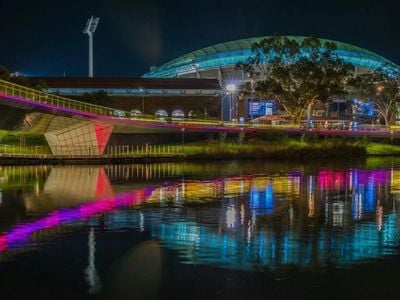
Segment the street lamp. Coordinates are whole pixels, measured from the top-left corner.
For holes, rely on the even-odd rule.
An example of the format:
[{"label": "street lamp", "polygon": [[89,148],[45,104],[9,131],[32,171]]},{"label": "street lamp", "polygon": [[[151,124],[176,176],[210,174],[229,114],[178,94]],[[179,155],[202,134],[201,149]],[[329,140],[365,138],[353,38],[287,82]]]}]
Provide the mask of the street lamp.
[{"label": "street lamp", "polygon": [[[233,97],[233,93],[237,90],[236,85],[231,83],[226,86],[227,91],[230,93],[230,108],[229,112],[230,114],[229,118],[230,116],[230,121],[232,121],[232,107]],[[236,108],[236,105],[235,106]]]},{"label": "street lamp", "polygon": [[142,115],[146,115],[145,114],[144,108],[145,110],[144,105],[144,89],[142,88],[140,88],[139,91],[142,95]]},{"label": "street lamp", "polygon": [[254,85],[254,78],[251,78],[251,82],[250,80],[251,86],[251,91],[250,108],[250,119],[252,123],[253,120],[253,108],[252,110],[253,105],[253,101],[255,92]]}]

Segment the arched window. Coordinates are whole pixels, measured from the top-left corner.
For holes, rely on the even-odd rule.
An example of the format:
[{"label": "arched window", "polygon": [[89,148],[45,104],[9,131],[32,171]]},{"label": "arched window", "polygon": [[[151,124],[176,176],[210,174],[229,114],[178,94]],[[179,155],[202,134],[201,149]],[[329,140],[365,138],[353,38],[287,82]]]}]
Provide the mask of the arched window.
[{"label": "arched window", "polygon": [[183,111],[179,109],[177,109],[173,111],[172,114],[172,120],[181,120],[185,118],[185,115]]},{"label": "arched window", "polygon": [[142,116],[142,112],[141,111],[137,109],[132,109],[130,113],[131,113],[131,118],[136,118]]},{"label": "arched window", "polygon": [[163,109],[160,109],[156,111],[155,114],[156,119],[165,120],[167,120],[165,119],[169,116],[168,115],[167,111]]}]

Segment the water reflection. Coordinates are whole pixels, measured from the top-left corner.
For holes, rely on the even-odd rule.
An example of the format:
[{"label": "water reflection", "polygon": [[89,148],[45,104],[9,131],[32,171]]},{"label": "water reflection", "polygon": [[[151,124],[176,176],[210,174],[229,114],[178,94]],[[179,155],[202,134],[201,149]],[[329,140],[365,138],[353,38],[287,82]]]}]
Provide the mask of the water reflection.
[{"label": "water reflection", "polygon": [[86,276],[86,280],[90,287],[89,289],[89,293],[92,294],[99,292],[101,289],[101,285],[100,280],[95,264],[95,254],[96,248],[95,250],[96,245],[94,229],[90,227],[88,242],[89,253],[88,258],[88,265],[85,271]]},{"label": "water reflection", "polygon": [[[287,265],[316,267],[330,265],[345,266],[354,263],[397,253],[399,244],[398,193],[398,184],[400,180],[400,169],[392,166],[378,169],[348,168],[341,170],[325,168],[309,171],[299,168],[271,170],[258,166],[251,169],[237,168],[236,173],[230,169],[228,175],[219,173],[220,166],[204,174],[204,167],[199,167],[201,177],[196,175],[196,169],[186,165],[165,164],[95,167],[30,167],[26,169],[0,168],[0,188],[4,191],[14,191],[16,187],[21,189],[27,215],[25,221],[16,222],[0,235],[0,256],[40,245],[43,241],[58,233],[55,229],[65,226],[75,228],[91,219],[88,240],[88,264],[85,269],[86,279],[92,293],[101,289],[100,277],[96,268],[96,251],[95,230],[99,225],[107,231],[118,231],[131,229],[150,234],[153,239],[161,241],[163,246],[177,251],[182,263],[207,264],[240,269],[272,269]],[[4,206],[0,203],[0,214]],[[35,215],[34,221],[28,214]]]}]

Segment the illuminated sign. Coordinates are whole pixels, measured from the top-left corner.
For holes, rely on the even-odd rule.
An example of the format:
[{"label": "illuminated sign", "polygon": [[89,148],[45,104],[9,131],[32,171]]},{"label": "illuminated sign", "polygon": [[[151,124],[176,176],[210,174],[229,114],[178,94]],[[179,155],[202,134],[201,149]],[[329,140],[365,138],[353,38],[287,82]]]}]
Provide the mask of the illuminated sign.
[{"label": "illuminated sign", "polygon": [[255,99],[248,99],[248,116],[251,117],[259,117],[267,115],[272,115],[274,112],[274,102],[272,101],[263,100]]}]

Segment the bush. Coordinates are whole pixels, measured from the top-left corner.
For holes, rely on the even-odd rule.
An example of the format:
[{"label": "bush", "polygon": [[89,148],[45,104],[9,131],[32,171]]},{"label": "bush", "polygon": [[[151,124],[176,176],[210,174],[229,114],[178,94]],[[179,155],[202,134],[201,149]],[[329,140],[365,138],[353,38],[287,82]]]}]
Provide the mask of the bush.
[{"label": "bush", "polygon": [[221,144],[225,143],[227,136],[227,132],[220,132],[219,135],[219,140]]}]

